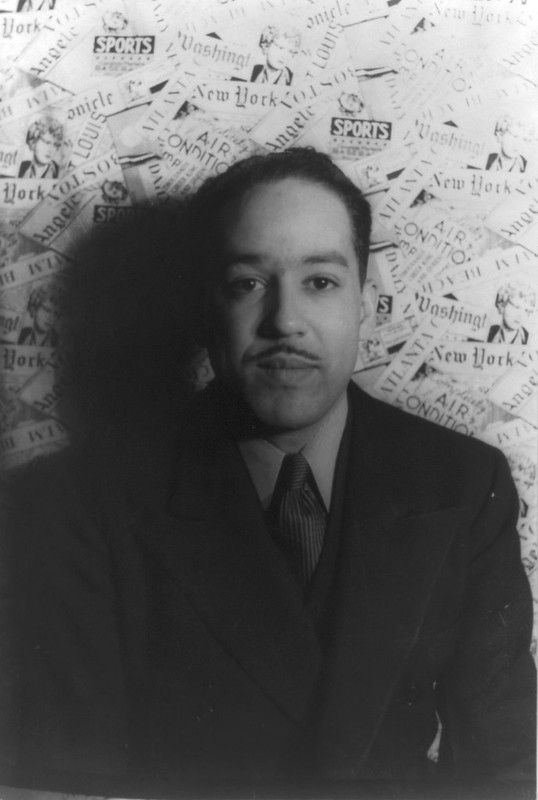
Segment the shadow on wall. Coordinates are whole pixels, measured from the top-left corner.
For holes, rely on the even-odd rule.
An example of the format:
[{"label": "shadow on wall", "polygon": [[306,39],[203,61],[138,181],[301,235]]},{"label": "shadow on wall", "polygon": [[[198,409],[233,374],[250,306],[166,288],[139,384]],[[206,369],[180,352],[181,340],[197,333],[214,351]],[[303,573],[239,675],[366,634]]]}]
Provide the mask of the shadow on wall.
[{"label": "shadow on wall", "polygon": [[[160,208],[136,208],[131,219],[86,237],[73,256],[73,263],[62,273],[60,299],[62,374],[63,395],[59,416],[67,422],[74,447],[79,449],[90,478],[96,474],[112,491],[129,489],[134,498],[140,481],[145,485],[152,477],[152,460],[174,455],[183,404],[194,394],[191,367],[197,348],[193,334],[198,305],[193,301],[186,254],[183,206],[171,203]],[[18,715],[18,665],[15,646],[19,621],[12,598],[9,545],[5,536],[0,536],[0,636],[3,643],[0,662],[0,780],[9,784],[16,758]],[[4,531],[3,516],[10,500],[12,476],[0,474],[0,529]],[[26,473],[34,467],[34,463],[21,468]],[[54,460],[63,454],[51,455]]]},{"label": "shadow on wall", "polygon": [[136,208],[130,220],[117,224],[82,241],[66,274],[66,290],[63,296],[62,337],[65,360],[64,377],[65,392],[61,415],[73,432],[73,439],[86,445],[114,447],[118,443],[166,435],[176,411],[192,392],[191,364],[196,350],[194,331],[197,309],[193,300],[186,258],[184,211],[182,205],[169,203],[165,206]]}]

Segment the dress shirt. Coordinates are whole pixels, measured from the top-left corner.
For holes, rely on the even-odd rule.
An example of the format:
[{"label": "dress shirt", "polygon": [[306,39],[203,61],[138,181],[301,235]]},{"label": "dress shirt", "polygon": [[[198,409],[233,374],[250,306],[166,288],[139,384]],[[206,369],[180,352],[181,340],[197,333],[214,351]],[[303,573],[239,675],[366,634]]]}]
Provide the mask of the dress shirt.
[{"label": "dress shirt", "polygon": [[[329,412],[315,435],[300,450],[308,462],[321,497],[328,512],[330,508],[335,468],[339,448],[345,426],[348,410],[347,394],[342,397]],[[258,438],[242,440],[237,443],[263,508],[265,510],[269,507],[285,452],[265,439]]]},{"label": "dress shirt", "polygon": [[59,172],[59,166],[56,161],[51,161],[44,165],[38,165],[33,161],[23,161],[19,171],[19,177],[46,179],[57,179]]},{"label": "dress shirt", "polygon": [[490,154],[486,168],[495,171],[520,172],[525,172],[527,163],[525,158],[521,155],[517,155],[513,157],[508,157],[500,153],[495,154]]},{"label": "dress shirt", "polygon": [[491,343],[526,344],[528,337],[528,333],[525,328],[521,327],[513,331],[506,329],[501,326],[499,326],[493,337],[487,340]]},{"label": "dress shirt", "polygon": [[265,64],[259,71],[257,71],[256,77],[251,78],[251,82],[260,83],[269,83],[279,85],[290,85],[292,80],[292,72],[286,65],[278,71],[272,71],[271,74]]}]

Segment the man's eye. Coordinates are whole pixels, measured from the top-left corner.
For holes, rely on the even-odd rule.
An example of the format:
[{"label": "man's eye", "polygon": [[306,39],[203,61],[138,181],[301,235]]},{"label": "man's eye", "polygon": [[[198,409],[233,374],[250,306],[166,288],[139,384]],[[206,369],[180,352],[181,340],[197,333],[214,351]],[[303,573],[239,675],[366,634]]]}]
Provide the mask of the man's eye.
[{"label": "man's eye", "polygon": [[247,294],[261,288],[262,284],[261,280],[254,278],[237,278],[230,282],[228,286],[229,291],[234,294]]},{"label": "man's eye", "polygon": [[310,287],[317,291],[324,291],[329,290],[337,286],[337,282],[328,277],[322,276],[317,276],[309,279],[307,282]]}]

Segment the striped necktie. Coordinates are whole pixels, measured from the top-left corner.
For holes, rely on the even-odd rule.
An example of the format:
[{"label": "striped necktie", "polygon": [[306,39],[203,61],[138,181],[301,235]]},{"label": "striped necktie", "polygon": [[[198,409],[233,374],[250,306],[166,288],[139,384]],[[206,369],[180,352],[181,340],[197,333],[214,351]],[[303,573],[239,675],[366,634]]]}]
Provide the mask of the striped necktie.
[{"label": "striped necktie", "polygon": [[317,494],[315,482],[308,463],[301,453],[285,455],[278,477],[269,511],[275,525],[274,538],[286,557],[305,590],[315,570],[321,553],[327,521],[327,514]]}]

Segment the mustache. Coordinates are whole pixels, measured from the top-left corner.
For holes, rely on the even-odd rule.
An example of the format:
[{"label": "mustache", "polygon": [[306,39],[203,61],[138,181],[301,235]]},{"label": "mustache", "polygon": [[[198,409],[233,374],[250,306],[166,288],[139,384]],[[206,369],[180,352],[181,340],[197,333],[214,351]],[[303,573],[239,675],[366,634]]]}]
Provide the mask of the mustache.
[{"label": "mustache", "polygon": [[317,362],[321,361],[318,355],[307,350],[289,345],[276,344],[257,352],[245,355],[242,362],[246,364],[259,362],[271,357],[278,356],[295,356],[308,361]]}]

